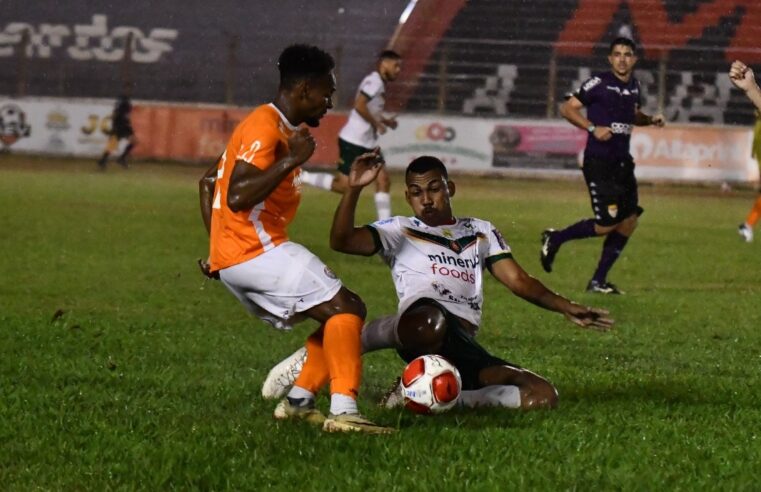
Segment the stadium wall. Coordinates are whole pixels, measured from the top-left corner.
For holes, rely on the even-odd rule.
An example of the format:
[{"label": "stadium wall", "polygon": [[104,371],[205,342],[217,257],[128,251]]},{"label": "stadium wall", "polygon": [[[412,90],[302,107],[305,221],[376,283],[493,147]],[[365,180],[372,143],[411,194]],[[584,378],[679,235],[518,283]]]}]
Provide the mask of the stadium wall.
[{"label": "stadium wall", "polygon": [[207,2],[200,0],[180,0],[116,2],[96,2],[89,0],[70,0],[66,2],[30,2],[23,0],[2,0],[0,20],[0,95],[22,96],[115,98],[128,91],[133,98],[142,100],[249,105],[268,97],[277,89],[276,59],[284,47],[293,43],[316,44],[335,56],[339,91],[336,101],[339,107],[351,104],[357,86],[374,64],[377,53],[387,45],[409,0],[353,0],[320,0],[316,2],[304,0]]},{"label": "stadium wall", "polygon": [[[389,167],[403,169],[410,160],[422,154],[436,154],[453,172],[516,174],[528,176],[578,176],[578,161],[585,144],[586,134],[562,121],[506,118],[472,118],[431,115],[401,115],[397,129],[382,136],[380,142]],[[638,179],[664,181],[750,182],[759,180],[757,165],[751,157],[752,131],[745,127],[684,124],[659,128],[636,128],[632,137],[631,149],[637,164]],[[109,131],[113,100],[82,100],[49,98],[17,99],[0,98],[0,140],[4,149],[23,152],[94,157],[103,151]],[[217,105],[194,105],[143,102],[137,101],[133,113],[133,125],[139,143],[134,153],[137,158],[203,162],[209,162],[221,154],[231,132],[250,109]],[[328,114],[313,132],[318,145],[309,165],[332,167],[337,160],[337,135],[346,120],[346,113]]]}]

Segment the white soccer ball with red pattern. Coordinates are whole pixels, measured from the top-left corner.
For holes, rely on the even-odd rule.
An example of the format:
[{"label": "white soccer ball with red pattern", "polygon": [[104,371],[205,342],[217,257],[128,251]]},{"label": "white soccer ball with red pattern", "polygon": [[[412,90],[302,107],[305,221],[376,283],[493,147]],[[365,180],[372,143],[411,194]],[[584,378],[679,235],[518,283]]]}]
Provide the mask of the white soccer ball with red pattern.
[{"label": "white soccer ball with red pattern", "polygon": [[405,368],[402,375],[401,384],[402,394],[407,408],[416,413],[423,414],[430,414],[441,413],[450,409],[455,406],[460,395],[462,384],[459,372],[455,366],[443,357],[436,355],[423,355],[411,361]]}]

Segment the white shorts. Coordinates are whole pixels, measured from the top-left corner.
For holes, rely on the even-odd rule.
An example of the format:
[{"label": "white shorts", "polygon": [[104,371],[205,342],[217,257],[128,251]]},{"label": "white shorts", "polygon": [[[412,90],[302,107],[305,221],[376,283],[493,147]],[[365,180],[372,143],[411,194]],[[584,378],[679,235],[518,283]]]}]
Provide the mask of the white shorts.
[{"label": "white shorts", "polygon": [[297,314],[330,300],[338,293],[342,285],[334,273],[316,256],[303,246],[292,242],[286,242],[252,259],[219,271],[221,281],[244,305],[250,312],[279,329],[291,329],[291,325],[305,318]]}]

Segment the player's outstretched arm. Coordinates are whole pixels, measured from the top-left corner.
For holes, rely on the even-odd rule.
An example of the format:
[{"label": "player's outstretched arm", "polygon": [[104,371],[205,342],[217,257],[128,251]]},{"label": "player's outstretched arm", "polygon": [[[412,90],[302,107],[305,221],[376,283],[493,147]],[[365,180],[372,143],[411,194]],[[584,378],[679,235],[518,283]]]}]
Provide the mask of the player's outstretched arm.
[{"label": "player's outstretched arm", "polygon": [[524,271],[517,262],[512,259],[506,258],[496,261],[491,267],[491,271],[495,278],[520,297],[540,307],[561,313],[570,321],[579,326],[602,331],[606,331],[612,328],[614,321],[608,317],[608,311],[601,309],[582,306],[563,297],[547,289],[541,282]]},{"label": "player's outstretched arm", "polygon": [[728,74],[731,81],[736,87],[744,91],[747,96],[759,111],[761,111],[761,90],[756,82],[753,70],[741,61],[737,60],[732,63]]},{"label": "player's outstretched arm", "polygon": [[651,126],[661,127],[665,126],[665,117],[661,114],[651,115],[644,114],[638,107],[635,114],[635,126]]},{"label": "player's outstretched arm", "polygon": [[290,172],[307,161],[314,151],[315,147],[314,139],[306,128],[301,128],[288,139],[289,155],[263,170],[242,160],[237,160],[231,174],[227,197],[227,204],[233,212],[237,212],[250,209],[264,200]]},{"label": "player's outstretched arm", "polygon": [[380,156],[380,149],[376,148],[371,152],[366,153],[356,158],[352,164],[348,178],[348,186],[341,199],[335,213],[330,235],[330,244],[332,249],[343,253],[368,256],[374,254],[377,250],[374,237],[367,227],[355,227],[354,223],[357,203],[362,189],[374,181],[384,164]]}]

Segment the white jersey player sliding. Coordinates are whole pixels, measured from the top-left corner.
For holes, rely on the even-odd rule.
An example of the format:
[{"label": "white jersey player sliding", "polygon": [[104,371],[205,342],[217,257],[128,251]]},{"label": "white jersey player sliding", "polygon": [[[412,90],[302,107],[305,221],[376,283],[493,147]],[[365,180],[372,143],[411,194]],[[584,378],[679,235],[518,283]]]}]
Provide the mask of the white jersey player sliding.
[{"label": "white jersey player sliding", "polygon": [[[510,247],[497,229],[488,222],[473,218],[456,218],[452,212],[450,199],[455,193],[455,184],[449,180],[446,168],[439,159],[427,155],[413,160],[406,170],[406,198],[414,213],[413,217],[395,217],[361,227],[354,226],[355,209],[361,190],[375,179],[382,164],[378,151],[362,155],[354,162],[349,175],[349,186],[337,209],[331,231],[330,244],[333,249],[350,254],[368,256],[379,253],[390,266],[399,301],[397,314],[377,319],[365,325],[362,331],[362,351],[366,352],[393,347],[406,362],[422,354],[439,354],[450,360],[461,373],[463,385],[461,404],[468,407],[489,406],[529,409],[555,407],[558,400],[556,388],[543,377],[490,354],[474,340],[481,320],[483,297],[483,273],[486,269],[500,282],[521,298],[546,309],[559,312],[578,326],[606,331],[614,324],[607,311],[576,304],[549,290],[540,282],[525,272],[512,256]],[[272,369],[263,387],[263,396],[273,398],[284,393],[305,355],[298,351]],[[400,392],[396,390],[387,395],[384,404],[389,407],[401,404]]]}]

